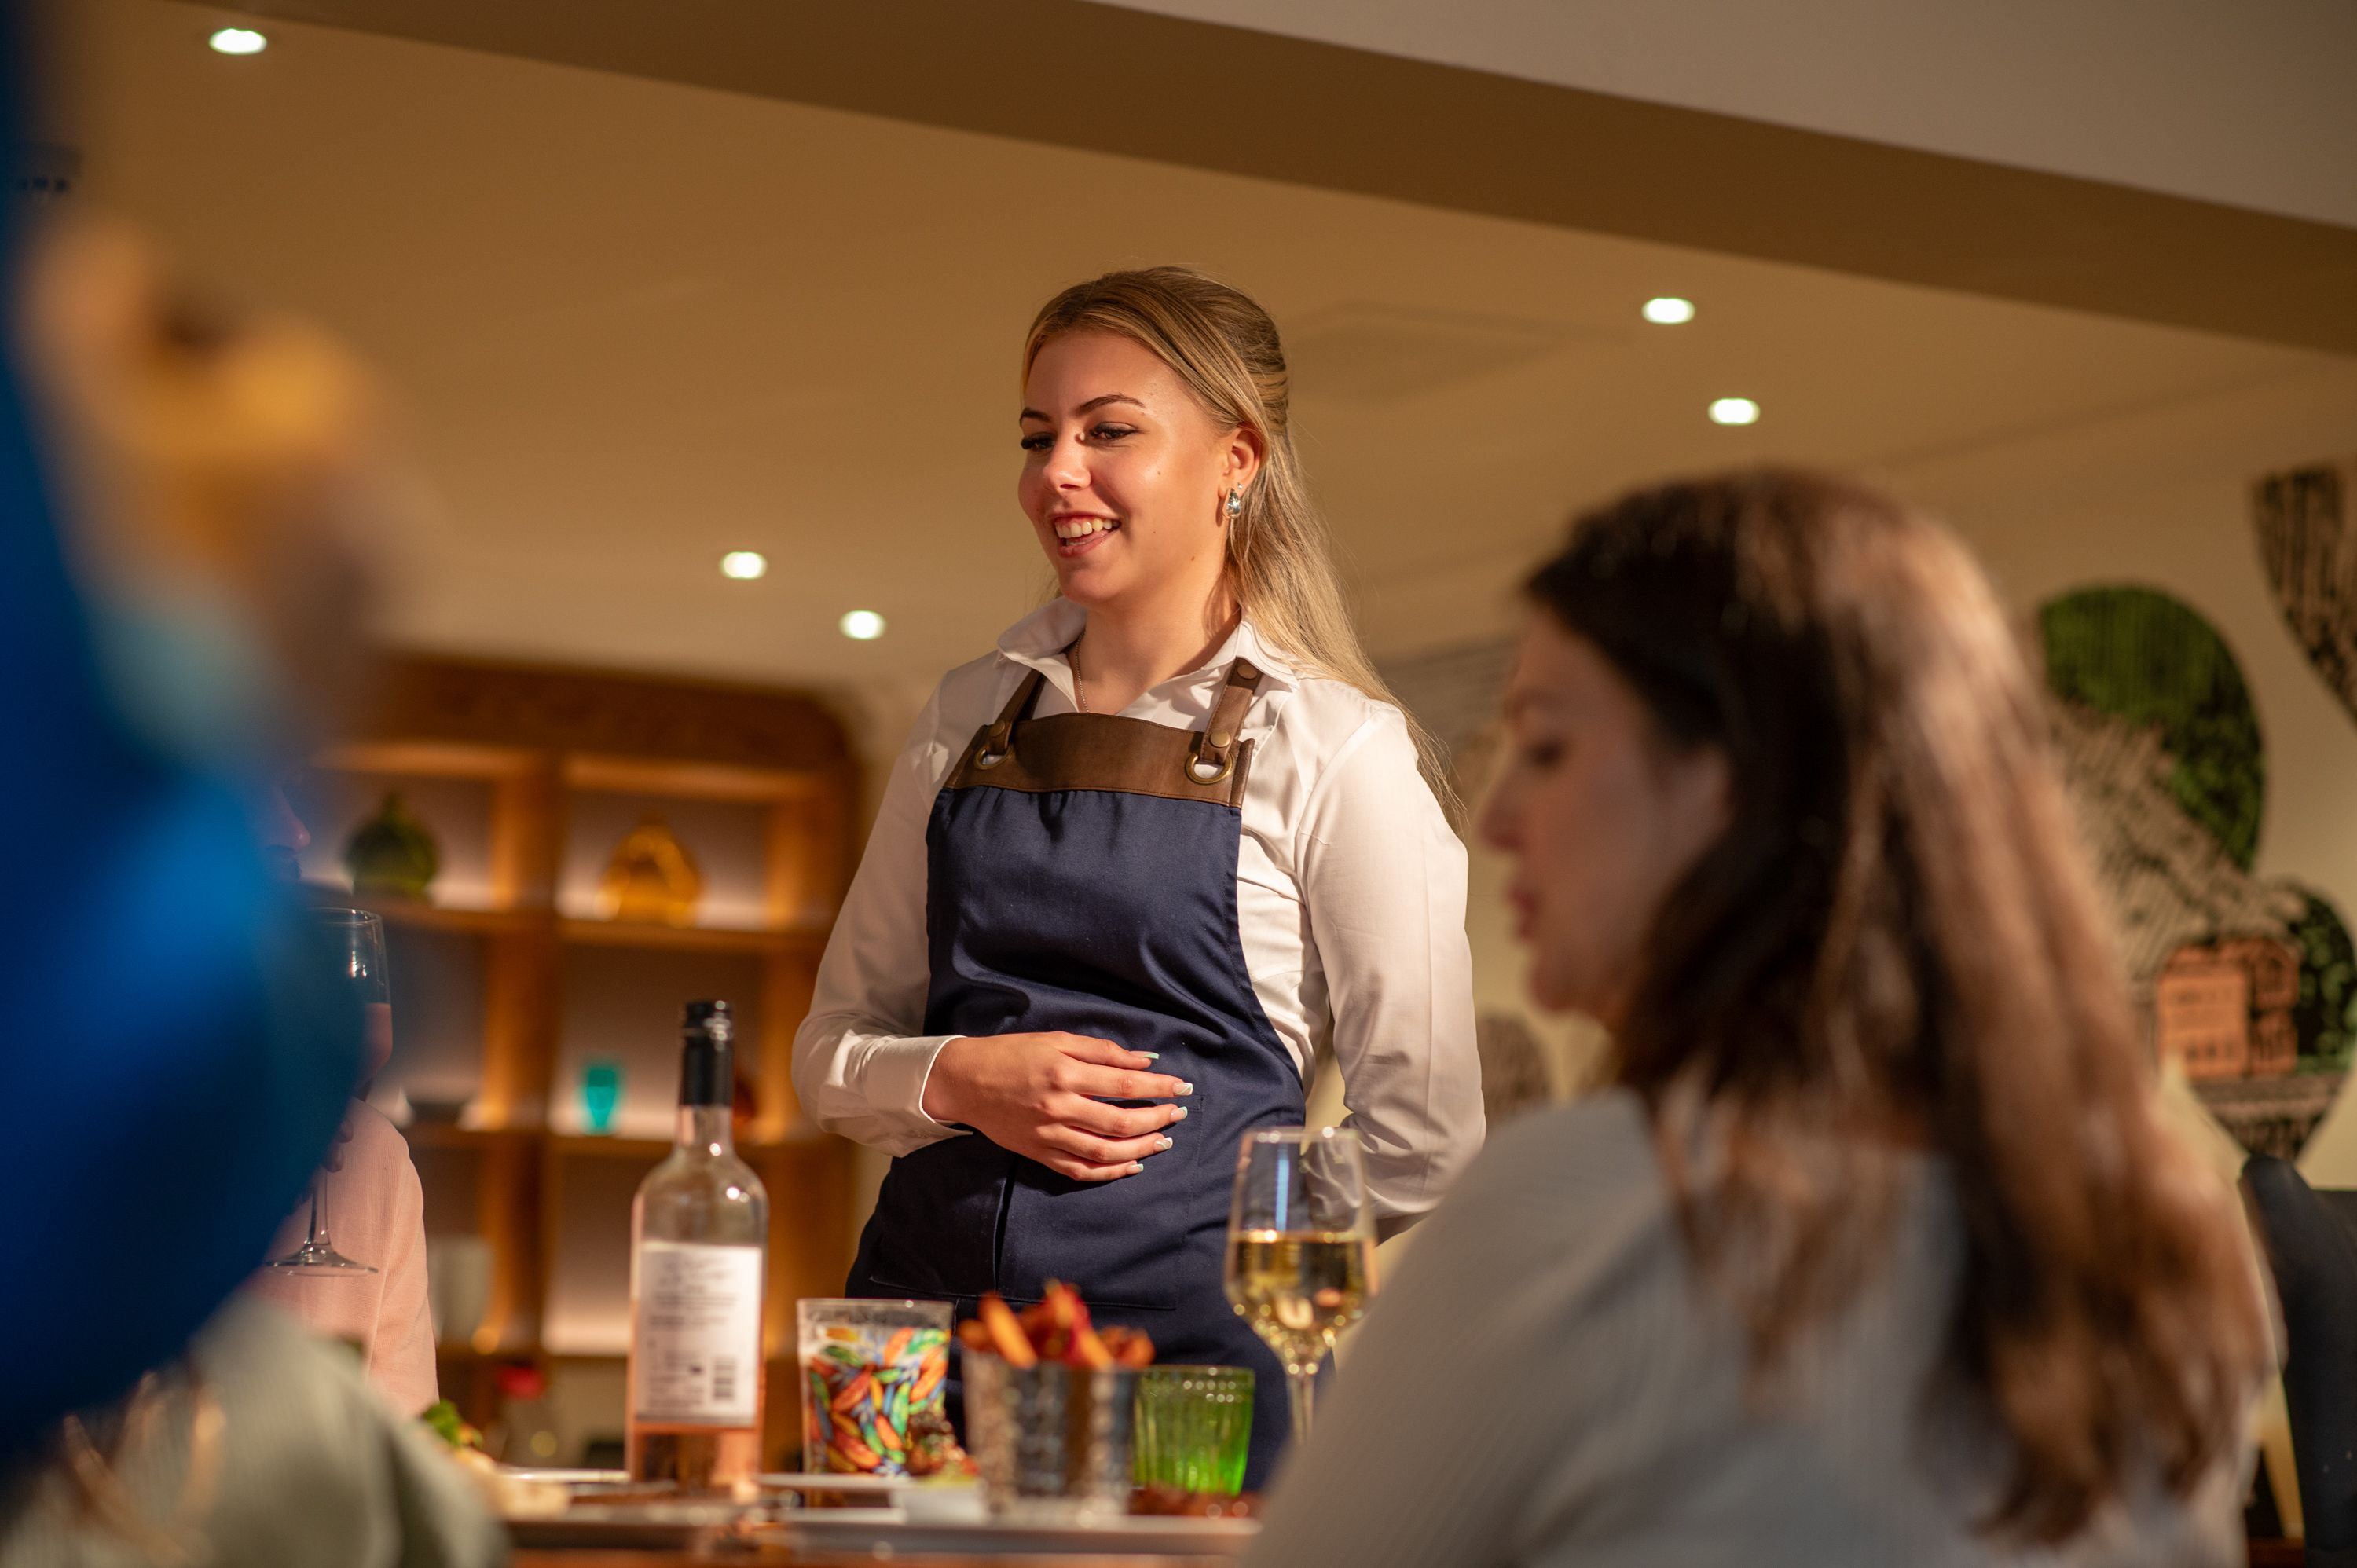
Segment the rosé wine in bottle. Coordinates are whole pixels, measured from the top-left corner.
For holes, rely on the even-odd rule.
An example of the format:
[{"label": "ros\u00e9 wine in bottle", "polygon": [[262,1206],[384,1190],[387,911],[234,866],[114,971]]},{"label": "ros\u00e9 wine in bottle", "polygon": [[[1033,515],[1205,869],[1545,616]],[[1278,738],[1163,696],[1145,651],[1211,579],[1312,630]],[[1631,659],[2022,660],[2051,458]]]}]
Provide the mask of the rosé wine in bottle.
[{"label": "ros\u00e9 wine in bottle", "polygon": [[724,1490],[752,1484],[759,1471],[765,1385],[762,1326],[769,1208],[763,1185],[734,1149],[731,1123],[732,1021],[726,1002],[690,1002],[683,1021],[681,1087],[675,1148],[641,1183],[633,1203],[630,1266],[631,1338],[629,1355],[626,1467],[634,1481],[674,1481],[685,1491]]}]

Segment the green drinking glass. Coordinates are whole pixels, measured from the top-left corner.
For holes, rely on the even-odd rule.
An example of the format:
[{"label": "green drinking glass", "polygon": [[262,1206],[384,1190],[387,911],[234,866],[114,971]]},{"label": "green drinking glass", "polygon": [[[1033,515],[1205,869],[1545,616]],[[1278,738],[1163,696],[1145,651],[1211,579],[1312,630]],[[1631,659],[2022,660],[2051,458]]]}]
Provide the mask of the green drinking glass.
[{"label": "green drinking glass", "polygon": [[1242,1488],[1254,1419],[1254,1373],[1246,1368],[1170,1365],[1147,1368],[1138,1373],[1135,1407],[1133,1477],[1137,1485],[1170,1487],[1190,1493],[1235,1496]]}]

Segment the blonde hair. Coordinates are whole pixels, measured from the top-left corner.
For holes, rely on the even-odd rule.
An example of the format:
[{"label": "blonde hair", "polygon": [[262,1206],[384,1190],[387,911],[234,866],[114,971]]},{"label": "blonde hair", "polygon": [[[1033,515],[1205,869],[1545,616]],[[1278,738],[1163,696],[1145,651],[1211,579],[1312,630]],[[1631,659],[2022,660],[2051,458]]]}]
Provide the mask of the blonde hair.
[{"label": "blonde hair", "polygon": [[1062,291],[1039,310],[1027,336],[1022,363],[1026,378],[1047,342],[1077,331],[1103,331],[1129,338],[1152,351],[1176,371],[1215,420],[1258,434],[1265,454],[1262,469],[1242,496],[1243,509],[1226,529],[1227,582],[1260,636],[1306,671],[1340,681],[1402,712],[1427,781],[1453,816],[1457,806],[1444,757],[1426,729],[1388,688],[1364,650],[1340,587],[1329,532],[1309,496],[1289,426],[1289,375],[1277,328],[1266,312],[1246,295],[1189,267],[1162,266],[1109,273]]}]

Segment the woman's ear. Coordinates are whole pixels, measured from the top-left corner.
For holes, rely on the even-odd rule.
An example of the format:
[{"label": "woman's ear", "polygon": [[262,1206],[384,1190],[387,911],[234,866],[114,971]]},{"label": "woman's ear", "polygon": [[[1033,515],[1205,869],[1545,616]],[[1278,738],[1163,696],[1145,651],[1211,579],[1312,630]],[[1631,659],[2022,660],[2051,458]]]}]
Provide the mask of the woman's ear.
[{"label": "woman's ear", "polygon": [[1249,426],[1237,426],[1227,437],[1222,455],[1221,491],[1223,496],[1232,490],[1249,490],[1265,461],[1265,446],[1261,432]]},{"label": "woman's ear", "polygon": [[1674,832],[1688,857],[1697,857],[1720,839],[1731,826],[1734,808],[1731,765],[1726,752],[1713,744],[1694,747],[1670,763],[1665,796]]}]

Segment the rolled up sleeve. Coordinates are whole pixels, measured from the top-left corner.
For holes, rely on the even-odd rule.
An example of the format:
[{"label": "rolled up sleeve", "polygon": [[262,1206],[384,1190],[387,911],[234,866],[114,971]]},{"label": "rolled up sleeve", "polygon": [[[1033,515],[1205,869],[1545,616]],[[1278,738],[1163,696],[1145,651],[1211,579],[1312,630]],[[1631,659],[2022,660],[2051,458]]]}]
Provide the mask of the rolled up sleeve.
[{"label": "rolled up sleeve", "polygon": [[946,758],[939,738],[942,700],[938,691],[920,715],[890,776],[867,846],[831,936],[817,975],[812,1013],[796,1034],[792,1076],[804,1113],[826,1131],[900,1156],[960,1132],[926,1115],[921,1101],[934,1058],[952,1036],[921,1033],[930,978],[925,917],[928,885],[926,825]]}]

